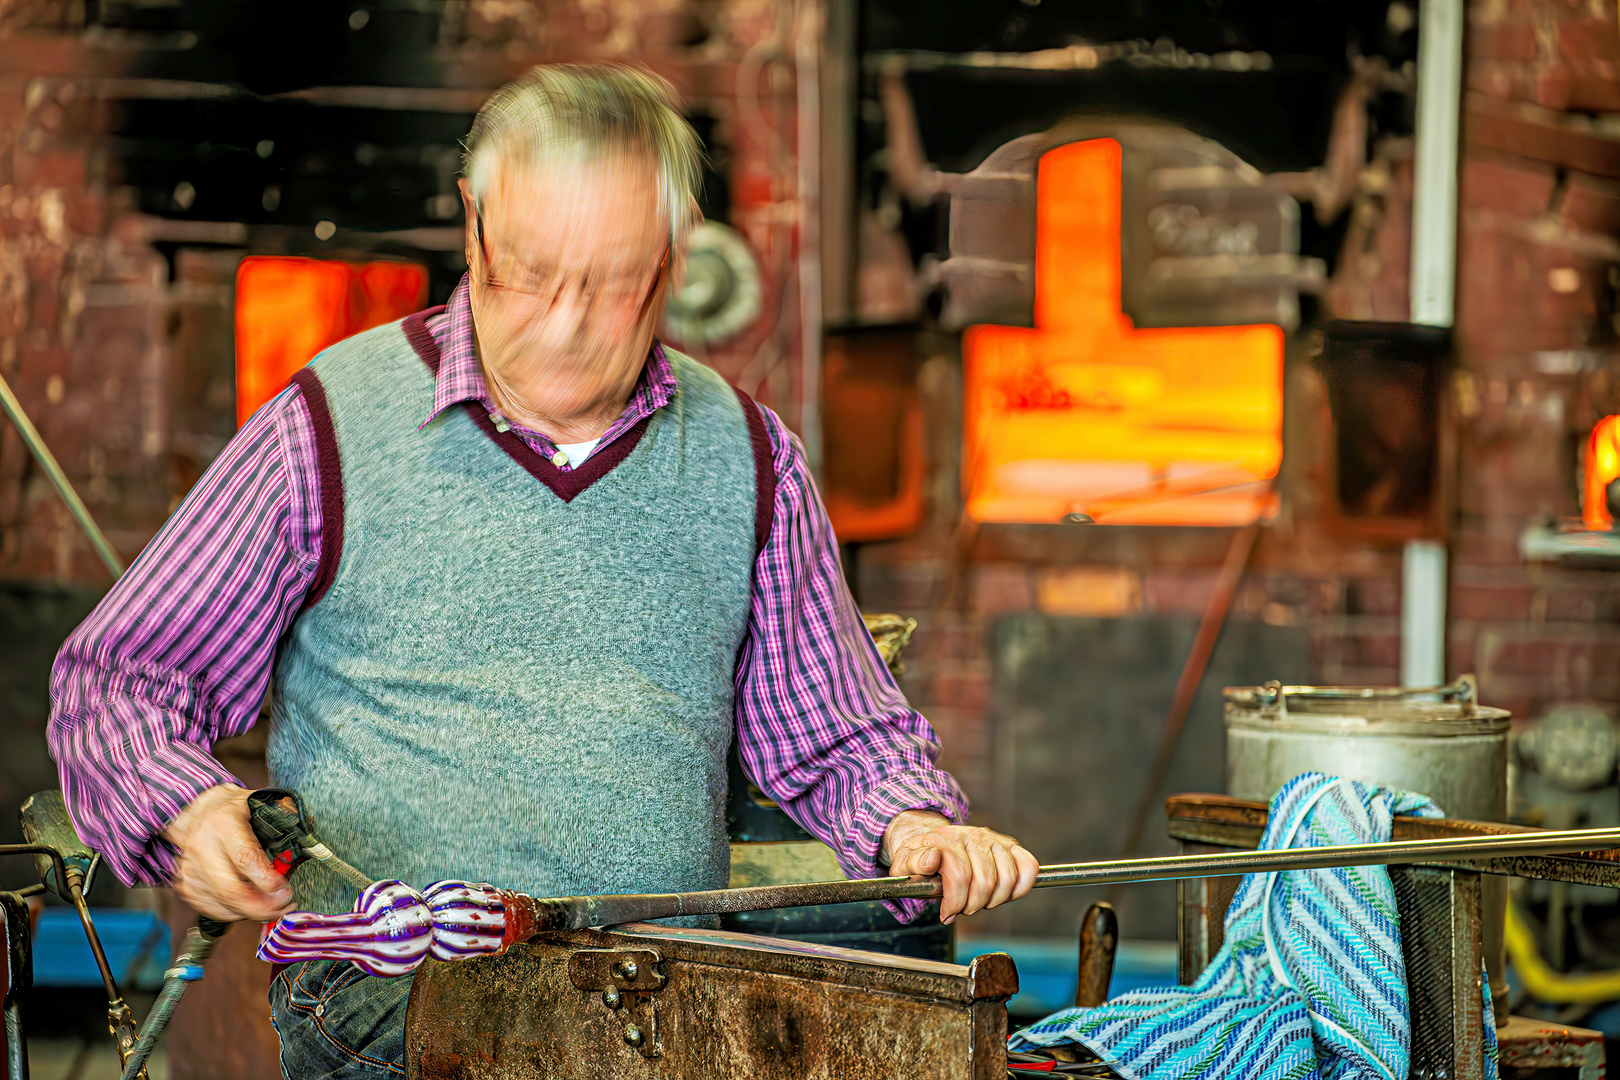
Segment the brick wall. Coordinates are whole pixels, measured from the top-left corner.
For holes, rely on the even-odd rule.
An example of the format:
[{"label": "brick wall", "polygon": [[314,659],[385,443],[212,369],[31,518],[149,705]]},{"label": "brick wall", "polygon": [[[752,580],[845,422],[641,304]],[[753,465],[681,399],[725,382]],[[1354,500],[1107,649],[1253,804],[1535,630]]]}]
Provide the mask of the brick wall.
[{"label": "brick wall", "polygon": [[[1456,425],[1448,673],[1477,672],[1484,700],[1529,719],[1556,700],[1587,696],[1620,702],[1620,574],[1524,564],[1517,553],[1518,534],[1538,516],[1576,514],[1576,449],[1595,419],[1620,408],[1620,359],[1614,315],[1615,267],[1620,260],[1620,126],[1586,112],[1620,111],[1620,33],[1613,4],[1559,0],[1480,0],[1470,8],[1457,315],[1457,371],[1446,396]],[[862,548],[857,593],[864,608],[902,610],[920,619],[904,687],[942,734],[944,757],[994,824],[994,717],[987,714],[992,676],[986,629],[999,614],[1025,610],[1081,615],[1200,614],[1228,542],[1225,531],[985,526],[964,539],[949,495],[936,501],[934,532],[908,541]],[[1321,518],[1321,389],[1299,356],[1290,357],[1283,514],[1261,540],[1231,616],[1307,628],[1314,682],[1396,684],[1399,676],[1400,548],[1336,536]],[[1407,316],[1405,270],[1410,231],[1410,142],[1393,141],[1377,148],[1369,182],[1376,185],[1377,211],[1354,220],[1327,299],[1331,315],[1403,321]]]},{"label": "brick wall", "polygon": [[[182,92],[160,81],[119,77],[141,69],[140,34],[85,35],[83,5],[39,1],[0,8],[0,226],[0,368],[123,559],[131,561],[234,432],[232,301],[236,263],[247,251],[285,252],[287,232],[229,223],[165,221],[140,214],[111,137],[125,101]],[[763,268],[765,314],[739,336],[706,350],[704,358],[797,425],[803,393],[797,278],[799,217],[792,28],[777,5],[748,0],[711,4],[601,4],[572,0],[445,4],[435,56],[447,113],[541,61],[620,59],[645,63],[675,83],[691,105],[711,119],[731,223],[747,237]],[[108,576],[9,424],[0,424],[0,577],[104,588]],[[231,86],[198,84],[198,93],[232,94]]]}]

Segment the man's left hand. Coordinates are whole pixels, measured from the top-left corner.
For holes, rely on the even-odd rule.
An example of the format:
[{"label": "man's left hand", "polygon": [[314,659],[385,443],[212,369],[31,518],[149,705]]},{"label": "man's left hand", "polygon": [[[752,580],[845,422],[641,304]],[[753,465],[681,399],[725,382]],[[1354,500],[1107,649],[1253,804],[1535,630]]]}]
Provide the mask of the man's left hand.
[{"label": "man's left hand", "polygon": [[1013,838],[985,828],[956,825],[933,811],[907,810],[895,816],[885,831],[882,850],[893,875],[940,876],[942,880],[941,923],[950,924],[958,914],[971,914],[1023,896],[1032,888],[1038,871],[1037,859]]}]

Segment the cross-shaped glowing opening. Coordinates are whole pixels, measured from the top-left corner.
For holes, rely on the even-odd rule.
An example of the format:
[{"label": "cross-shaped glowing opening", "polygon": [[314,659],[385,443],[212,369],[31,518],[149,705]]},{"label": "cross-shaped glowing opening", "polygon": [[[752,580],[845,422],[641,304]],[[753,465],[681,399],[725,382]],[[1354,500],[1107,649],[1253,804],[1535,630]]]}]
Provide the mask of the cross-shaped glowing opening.
[{"label": "cross-shaped glowing opening", "polygon": [[1035,329],[985,325],[970,327],[963,336],[966,380],[964,480],[970,516],[979,521],[1055,523],[1080,512],[1100,523],[1237,525],[1269,512],[1274,500],[1270,483],[1281,461],[1283,331],[1272,325],[1138,330],[1120,308],[1121,146],[1114,140],[1098,139],[1064,145],[1042,156],[1037,181]]}]

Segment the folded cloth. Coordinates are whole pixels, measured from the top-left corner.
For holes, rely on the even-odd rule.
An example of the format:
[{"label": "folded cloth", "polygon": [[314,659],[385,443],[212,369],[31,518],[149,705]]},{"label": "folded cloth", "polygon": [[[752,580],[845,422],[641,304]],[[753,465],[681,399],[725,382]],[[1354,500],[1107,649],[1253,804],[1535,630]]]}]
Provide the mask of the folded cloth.
[{"label": "folded cloth", "polygon": [[[1125,994],[1099,1007],[1066,1009],[1012,1035],[1011,1050],[1079,1043],[1131,1080],[1407,1080],[1409,1065],[1408,995],[1393,888],[1385,866],[1246,874],[1228,910],[1222,947],[1193,986]],[[1312,847],[1388,841],[1394,814],[1440,817],[1444,814],[1425,796],[1307,772],[1291,780],[1273,799],[1261,849]],[[1496,1080],[1495,1038],[1486,986],[1486,1079]]]}]

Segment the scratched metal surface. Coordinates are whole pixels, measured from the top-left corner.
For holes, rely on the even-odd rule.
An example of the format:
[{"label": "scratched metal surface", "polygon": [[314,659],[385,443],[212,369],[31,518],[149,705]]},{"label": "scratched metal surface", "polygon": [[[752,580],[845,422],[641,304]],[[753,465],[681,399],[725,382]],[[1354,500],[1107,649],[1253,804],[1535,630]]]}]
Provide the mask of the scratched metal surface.
[{"label": "scratched metal surface", "polygon": [[[857,1080],[922,1075],[937,1080],[1002,1080],[1006,1075],[1004,998],[1016,991],[1016,973],[1006,957],[984,958],[969,968],[718,932],[645,926],[633,932],[576,931],[547,934],[498,956],[448,965],[430,961],[416,975],[407,1018],[407,1075],[415,1080],[514,1080],[532,1077],[578,1080],[605,1076],[667,1080]],[[610,1008],[603,990],[578,988],[570,979],[568,957],[580,949],[651,949],[661,956],[662,989],[634,994],[624,991]],[[634,1021],[643,1038],[642,1049],[627,1042],[627,1026]],[[656,1042],[657,1056],[643,1051]]]}]

